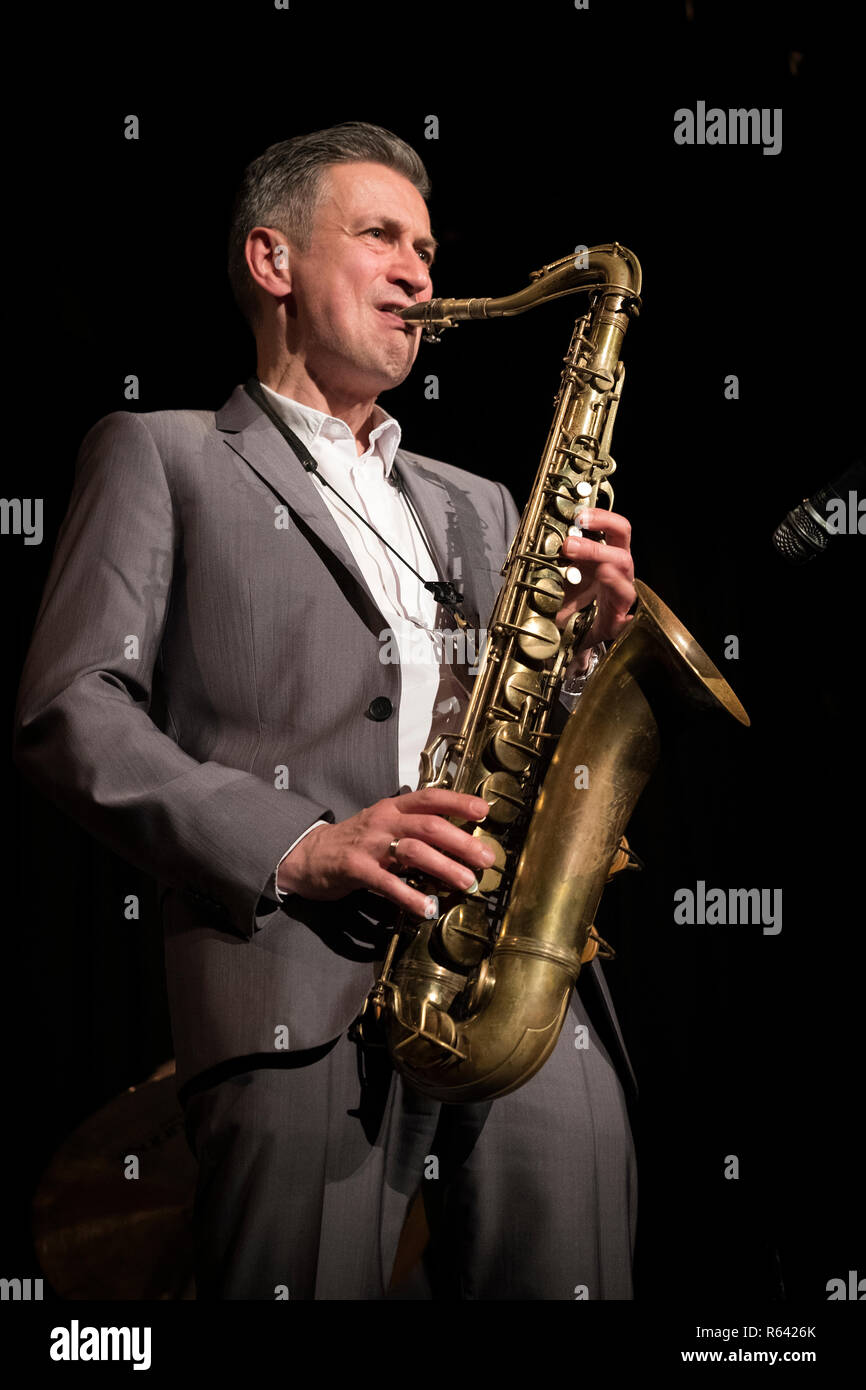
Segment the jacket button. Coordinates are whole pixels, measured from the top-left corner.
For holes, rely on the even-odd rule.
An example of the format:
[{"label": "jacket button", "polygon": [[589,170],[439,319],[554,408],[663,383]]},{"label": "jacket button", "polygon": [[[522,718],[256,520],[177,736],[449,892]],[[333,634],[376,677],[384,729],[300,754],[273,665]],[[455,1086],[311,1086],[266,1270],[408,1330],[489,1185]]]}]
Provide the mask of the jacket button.
[{"label": "jacket button", "polygon": [[368,716],[375,721],[383,721],[389,718],[393,711],[393,705],[389,698],[384,696],[380,696],[375,698],[371,701],[367,711]]}]

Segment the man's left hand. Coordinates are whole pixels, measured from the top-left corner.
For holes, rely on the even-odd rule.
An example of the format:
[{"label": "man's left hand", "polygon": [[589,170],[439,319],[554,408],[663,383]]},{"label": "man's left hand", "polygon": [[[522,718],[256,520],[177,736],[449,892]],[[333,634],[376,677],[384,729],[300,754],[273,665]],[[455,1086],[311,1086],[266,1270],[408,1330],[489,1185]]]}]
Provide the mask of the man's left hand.
[{"label": "man's left hand", "polygon": [[609,643],[618,637],[631,620],[629,612],[637,597],[633,584],[634,568],[630,550],[631,526],[625,517],[601,508],[579,510],[578,515],[581,529],[604,532],[606,544],[584,536],[580,538],[567,536],[562,548],[562,562],[580,570],[580,581],[576,584],[566,582],[564,603],[554,621],[562,629],[574,613],[597,599],[598,609],[596,619],[573,656],[568,674],[579,674],[588,662],[590,649],[601,642]]}]

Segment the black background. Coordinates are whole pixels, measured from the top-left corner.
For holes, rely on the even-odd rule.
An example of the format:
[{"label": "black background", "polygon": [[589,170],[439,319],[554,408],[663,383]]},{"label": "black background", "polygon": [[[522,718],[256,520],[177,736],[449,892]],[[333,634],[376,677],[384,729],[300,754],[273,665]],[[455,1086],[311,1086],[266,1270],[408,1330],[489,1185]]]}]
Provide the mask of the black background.
[{"label": "black background", "polygon": [[[616,508],[632,520],[636,573],[664,598],[729,678],[752,718],[751,730],[708,721],[672,746],[633,818],[629,838],[648,866],[608,888],[598,926],[619,952],[607,971],[641,1087],[641,1221],[636,1296],[645,1306],[686,1296],[825,1302],[827,1280],[866,1269],[859,1194],[864,1152],[858,1112],[863,954],[860,681],[863,539],[846,535],[804,570],[788,568],[769,543],[784,512],[863,454],[859,432],[862,277],[858,190],[862,125],[847,57],[854,39],[824,6],[724,4],[589,5],[366,7],[297,3],[284,13],[260,3],[47,14],[21,60],[27,81],[8,127],[6,299],[14,299],[5,399],[14,439],[5,455],[5,496],[45,498],[44,544],[4,535],[8,721],[82,436],[113,409],[218,408],[255,366],[253,341],[232,302],[224,267],[229,204],[244,166],[273,141],[354,118],[387,126],[416,147],[432,175],[431,224],[441,244],[433,290],[445,295],[504,295],[525,286],[530,271],[580,245],[620,239],[643,264],[643,311],[625,339],[626,382],[614,439]],[[28,1204],[43,1165],[75,1123],[172,1055],[152,889],[17,779],[10,766],[12,828],[6,834],[6,1102],[14,1142],[5,1145],[3,1274],[38,1275],[28,1238]],[[563,300],[514,320],[464,325],[421,351],[413,374],[380,402],[401,421],[405,447],[507,482],[522,509],[535,471],[579,300]],[[675,926],[672,894],[701,878],[710,886],[783,889],[783,931],[770,937],[757,926]],[[707,106],[783,108],[783,151],[674,144],[674,111]],[[121,900],[142,893],[142,921],[124,921]],[[138,375],[142,398],[131,406],[122,395],[126,375]],[[126,115],[140,117],[140,140],[124,139]],[[424,399],[426,374],[439,376],[440,399]],[[739,637],[739,660],[724,660],[726,636]],[[729,1154],[739,1156],[740,1180],[723,1178]],[[724,397],[727,375],[739,377],[739,400]],[[439,139],[423,138],[428,116],[439,116]]]}]

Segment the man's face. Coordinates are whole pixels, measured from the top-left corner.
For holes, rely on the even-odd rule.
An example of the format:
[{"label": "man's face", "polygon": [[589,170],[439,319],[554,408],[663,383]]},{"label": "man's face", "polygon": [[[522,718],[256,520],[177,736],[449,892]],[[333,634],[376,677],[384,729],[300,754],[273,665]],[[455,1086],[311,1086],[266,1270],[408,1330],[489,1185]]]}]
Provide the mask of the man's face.
[{"label": "man's face", "polygon": [[291,251],[291,279],[294,304],[290,309],[288,348],[303,357],[310,376],[326,387],[364,398],[399,385],[408,374],[417,354],[421,331],[382,309],[386,304],[405,306],[432,298],[430,267],[435,249],[424,199],[406,178],[387,167],[369,162],[330,165],[322,175],[321,200],[315,212],[312,242],[308,252]]}]

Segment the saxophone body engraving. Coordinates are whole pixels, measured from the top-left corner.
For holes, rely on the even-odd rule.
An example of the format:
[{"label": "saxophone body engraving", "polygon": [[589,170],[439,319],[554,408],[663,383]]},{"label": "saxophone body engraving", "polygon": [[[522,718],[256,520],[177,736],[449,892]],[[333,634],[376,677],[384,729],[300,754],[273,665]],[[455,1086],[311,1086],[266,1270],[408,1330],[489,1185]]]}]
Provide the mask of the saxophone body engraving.
[{"label": "saxophone body engraving", "polygon": [[[495,864],[478,875],[476,889],[458,892],[417,874],[412,883],[439,897],[440,913],[434,922],[401,915],[378,980],[353,1027],[355,1037],[387,1045],[397,1071],[416,1089],[442,1102],[459,1103],[501,1097],[531,1079],[556,1045],[578,971],[600,948],[592,923],[606,881],[630,861],[624,829],[659,756],[659,720],[666,709],[684,705],[725,710],[746,725],[749,718],[716,667],[657,596],[637,580],[638,608],[629,625],[601,660],[560,734],[551,729],[569,659],[596,616],[593,604],[560,629],[554,618],[563,605],[568,565],[562,563],[561,544],[585,507],[613,507],[611,433],[625,377],[620,352],[627,325],[640,306],[641,269],[633,253],[616,243],[588,249],[579,263],[569,256],[534,273],[529,287],[505,299],[433,300],[403,311],[404,319],[422,322],[432,339],[462,319],[510,316],[560,296],[588,289],[591,308],[576,323],[566,358],[549,434],[528,503],[502,570],[504,576],[461,731],[436,737],[423,753],[420,787],[438,786],[485,797],[491,808],[482,825],[458,823],[494,850]],[[573,771],[578,764],[589,768],[589,786],[577,790]]]}]

